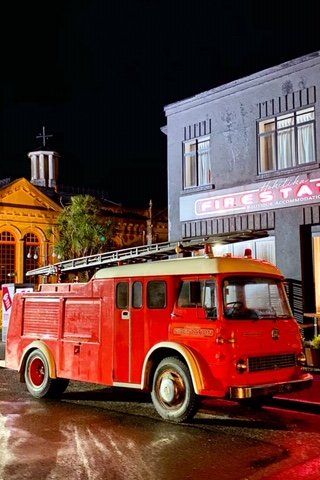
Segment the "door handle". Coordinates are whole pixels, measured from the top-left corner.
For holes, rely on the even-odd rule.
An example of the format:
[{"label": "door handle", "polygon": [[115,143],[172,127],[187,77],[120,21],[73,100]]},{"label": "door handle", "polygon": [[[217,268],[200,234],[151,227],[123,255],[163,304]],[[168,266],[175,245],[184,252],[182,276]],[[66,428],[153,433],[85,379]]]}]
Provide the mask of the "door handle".
[{"label": "door handle", "polygon": [[121,313],[121,319],[125,320],[129,320],[130,318],[130,312],[127,310],[123,310]]}]

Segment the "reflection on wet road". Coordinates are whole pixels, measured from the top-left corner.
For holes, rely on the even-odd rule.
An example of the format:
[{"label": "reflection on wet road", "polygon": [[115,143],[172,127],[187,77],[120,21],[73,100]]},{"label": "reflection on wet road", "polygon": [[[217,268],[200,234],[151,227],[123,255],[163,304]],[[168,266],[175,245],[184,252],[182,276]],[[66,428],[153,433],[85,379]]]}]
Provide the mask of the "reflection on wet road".
[{"label": "reflection on wet road", "polygon": [[234,406],[227,414],[224,407],[217,409],[214,416],[207,409],[198,415],[192,423],[185,425],[168,424],[157,417],[148,398],[140,394],[128,394],[123,397],[122,393],[98,387],[91,387],[92,391],[81,385],[71,385],[60,401],[35,400],[25,390],[24,386],[19,384],[16,373],[0,369],[0,480],[36,479],[55,480],[65,478],[69,480],[167,480],[180,479],[259,480],[277,472],[278,466],[283,464],[288,469],[294,464],[311,459],[320,454],[320,425],[313,426],[313,445],[301,448],[310,438],[309,423],[285,413],[283,419],[279,412],[267,410],[259,414],[247,416]]}]

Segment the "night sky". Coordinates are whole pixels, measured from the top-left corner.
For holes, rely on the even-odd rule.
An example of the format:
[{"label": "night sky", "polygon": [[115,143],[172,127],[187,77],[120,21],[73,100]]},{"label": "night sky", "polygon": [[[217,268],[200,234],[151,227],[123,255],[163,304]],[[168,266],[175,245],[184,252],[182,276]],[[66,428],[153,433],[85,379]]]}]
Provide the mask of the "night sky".
[{"label": "night sky", "polygon": [[18,178],[23,176],[30,179],[30,163],[27,153],[41,147],[41,141],[35,138],[45,125],[47,133],[53,135],[47,145],[61,154],[59,184],[106,190],[109,199],[127,206],[147,208],[150,198],[157,209],[167,205],[166,174],[166,137],[159,129],[166,124],[164,106],[320,49],[319,18],[315,10],[317,2],[237,0],[44,0],[10,1],[2,6],[1,20],[0,179],[7,177]]}]

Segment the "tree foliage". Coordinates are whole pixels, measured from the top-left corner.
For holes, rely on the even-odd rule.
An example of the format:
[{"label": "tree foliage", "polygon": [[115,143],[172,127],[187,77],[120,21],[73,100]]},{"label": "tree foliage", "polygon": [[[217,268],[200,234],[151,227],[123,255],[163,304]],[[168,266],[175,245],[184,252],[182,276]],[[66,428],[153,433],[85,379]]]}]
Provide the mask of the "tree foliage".
[{"label": "tree foliage", "polygon": [[59,238],[54,247],[56,254],[63,260],[96,254],[106,250],[108,248],[113,232],[113,222],[109,219],[104,219],[102,215],[101,204],[96,198],[89,195],[78,195],[71,197],[71,203],[65,207],[63,211],[57,219],[58,233]]}]

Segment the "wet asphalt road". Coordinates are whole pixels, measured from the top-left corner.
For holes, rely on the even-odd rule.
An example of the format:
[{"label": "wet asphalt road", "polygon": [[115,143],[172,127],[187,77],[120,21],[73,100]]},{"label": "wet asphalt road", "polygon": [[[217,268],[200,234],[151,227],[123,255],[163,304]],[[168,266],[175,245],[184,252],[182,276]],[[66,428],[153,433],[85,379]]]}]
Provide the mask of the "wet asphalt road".
[{"label": "wet asphalt road", "polygon": [[156,414],[148,396],[141,393],[112,389],[72,382],[60,401],[33,399],[19,381],[17,373],[0,367],[0,480],[55,480],[59,479],[78,480],[186,480],[190,479],[249,480],[279,480],[290,475],[296,480],[315,480],[320,478],[320,418],[316,412],[294,412],[269,408],[254,412],[227,402],[205,402],[199,414],[189,424],[177,425],[162,421]]}]

